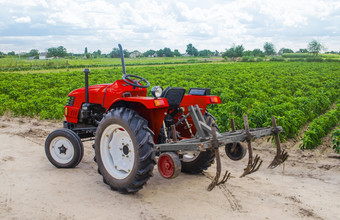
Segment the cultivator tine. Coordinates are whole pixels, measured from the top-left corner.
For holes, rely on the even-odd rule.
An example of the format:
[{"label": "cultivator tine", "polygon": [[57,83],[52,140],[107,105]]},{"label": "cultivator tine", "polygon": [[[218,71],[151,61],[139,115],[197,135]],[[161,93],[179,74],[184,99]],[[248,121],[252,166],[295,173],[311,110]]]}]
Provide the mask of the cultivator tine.
[{"label": "cultivator tine", "polygon": [[216,161],[217,165],[216,171],[216,175],[213,179],[211,183],[208,187],[207,190],[210,191],[216,186],[226,183],[227,181],[230,177],[230,174],[227,170],[226,172],[222,179],[222,180],[219,181],[220,176],[221,172],[221,160],[219,152],[219,144],[217,138],[216,132],[216,128],[213,126],[211,127],[212,131],[212,135],[213,137],[212,141],[212,145],[215,150]]},{"label": "cultivator tine", "polygon": [[262,161],[258,155],[256,155],[254,161],[253,158],[253,152],[251,144],[252,135],[250,133],[249,125],[247,116],[244,116],[244,123],[246,134],[246,138],[245,138],[248,144],[248,150],[249,158],[247,167],[245,168],[243,174],[239,177],[243,177],[247,175],[257,171],[260,167],[263,161]]},{"label": "cultivator tine", "polygon": [[274,116],[272,118],[273,130],[276,146],[277,150],[276,155],[273,160],[268,167],[272,169],[285,162],[287,159],[289,155],[288,154],[285,150],[281,149],[279,135],[280,131],[278,129],[276,124],[276,120]]}]

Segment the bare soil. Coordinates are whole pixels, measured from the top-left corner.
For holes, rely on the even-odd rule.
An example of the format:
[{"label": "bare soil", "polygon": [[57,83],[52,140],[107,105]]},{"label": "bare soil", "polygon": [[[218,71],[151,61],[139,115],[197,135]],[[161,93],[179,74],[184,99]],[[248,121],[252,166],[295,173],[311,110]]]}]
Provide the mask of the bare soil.
[{"label": "bare soil", "polygon": [[275,150],[270,142],[265,139],[258,139],[254,144],[254,153],[259,155],[264,161],[260,171],[239,179],[247,162],[247,157],[239,161],[232,161],[222,153],[222,166],[224,170],[228,169],[231,173],[231,178],[226,184],[218,186],[209,193],[206,189],[215,173],[214,165],[202,175],[191,175],[181,174],[176,179],[168,180],[162,178],[155,166],[154,175],[143,189],[134,195],[122,195],[115,191],[111,191],[109,187],[102,182],[102,178],[97,172],[97,166],[93,160],[94,152],[89,141],[85,145],[85,154],[81,163],[75,169],[56,169],[47,159],[44,152],[44,145],[45,139],[50,132],[62,126],[62,122],[43,121],[25,118],[14,118],[4,116],[0,118],[0,219],[180,219],[330,219],[340,219],[340,157],[331,150],[329,136],[324,139],[324,144],[316,150],[310,151],[302,151],[298,149],[299,140],[290,140],[284,145],[290,156],[285,164],[273,169],[266,169],[275,154]]}]

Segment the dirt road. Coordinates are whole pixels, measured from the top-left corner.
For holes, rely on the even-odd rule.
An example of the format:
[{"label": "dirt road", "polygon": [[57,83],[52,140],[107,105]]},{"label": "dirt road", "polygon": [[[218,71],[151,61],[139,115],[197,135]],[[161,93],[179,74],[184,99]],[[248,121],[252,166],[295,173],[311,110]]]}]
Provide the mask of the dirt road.
[{"label": "dirt road", "polygon": [[[304,152],[296,150],[298,143],[291,142],[287,145],[290,156],[285,165],[272,170],[264,167],[269,164],[275,152],[270,143],[260,140],[255,143],[255,154],[259,154],[265,162],[259,171],[243,178],[239,178],[247,162],[247,158],[237,162],[232,161],[223,154],[222,161],[223,169],[228,169],[232,174],[232,178],[224,185],[217,187],[211,192],[205,191],[215,170],[213,165],[204,175],[188,175],[182,174],[174,180],[168,180],[161,178],[155,166],[154,175],[143,189],[134,195],[123,195],[111,190],[103,183],[93,159],[94,153],[90,143],[86,144],[84,158],[76,169],[57,169],[46,159],[43,146],[45,139],[49,132],[61,126],[60,122],[41,121],[34,119],[10,118],[3,116],[0,120],[0,219],[178,219],[332,219],[340,219],[340,159],[325,143],[320,150]],[[262,142],[264,146],[257,146]]]}]

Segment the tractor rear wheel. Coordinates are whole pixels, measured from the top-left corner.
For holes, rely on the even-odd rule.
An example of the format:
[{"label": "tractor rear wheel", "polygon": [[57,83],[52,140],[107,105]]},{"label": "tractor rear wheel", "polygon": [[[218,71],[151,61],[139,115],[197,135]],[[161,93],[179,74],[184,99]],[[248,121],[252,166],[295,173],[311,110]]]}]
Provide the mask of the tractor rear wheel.
[{"label": "tractor rear wheel", "polygon": [[[205,150],[207,151],[195,152],[185,152],[181,161],[182,165],[182,167],[181,171],[185,173],[192,174],[197,174],[201,173],[205,170],[206,170],[214,163],[215,155],[215,151],[213,150]],[[215,119],[207,110],[203,115],[208,125],[216,127],[216,128],[219,133],[219,129],[216,124]]]},{"label": "tractor rear wheel", "polygon": [[83,157],[84,152],[84,148],[82,143],[78,135],[70,129],[62,128],[63,129],[58,129],[50,133],[47,138],[45,142],[45,152],[48,159],[55,167],[60,168],[74,168],[79,164]]},{"label": "tractor rear wheel", "polygon": [[155,163],[155,153],[153,149],[154,144],[153,139],[153,133],[148,127],[148,122],[136,112],[130,109],[121,107],[113,109],[102,119],[97,129],[95,140],[95,156],[98,167],[98,171],[103,177],[103,181],[110,186],[112,190],[117,190],[122,193],[133,193],[139,191],[146,183],[152,175],[153,170]]}]

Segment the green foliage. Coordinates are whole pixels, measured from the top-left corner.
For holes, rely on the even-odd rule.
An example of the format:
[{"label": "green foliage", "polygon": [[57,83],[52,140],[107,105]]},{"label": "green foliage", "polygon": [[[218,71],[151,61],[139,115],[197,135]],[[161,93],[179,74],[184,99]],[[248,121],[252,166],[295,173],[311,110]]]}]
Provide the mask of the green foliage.
[{"label": "green foliage", "polygon": [[294,53],[294,51],[290,49],[286,48],[281,48],[278,53],[280,55],[284,53],[288,53],[286,54],[290,53]]},{"label": "green foliage", "polygon": [[[121,67],[121,61],[120,57],[115,59],[110,58],[88,59],[62,59],[40,60],[32,60],[22,59],[4,58],[0,60],[0,71],[12,72],[15,71],[36,70],[57,69],[63,69],[82,68],[105,67]],[[190,57],[178,57],[174,58],[160,57],[155,58],[148,58],[132,59],[126,58],[125,61],[126,66],[132,66],[155,65],[161,65],[184,64],[189,62],[187,61],[193,59]],[[195,63],[204,63],[209,61],[195,59]]]},{"label": "green foliage", "polygon": [[276,53],[275,50],[273,43],[267,42],[265,42],[264,47],[264,51],[265,55],[274,55]]},{"label": "green foliage", "polygon": [[308,51],[314,55],[317,56],[321,51],[325,49],[326,48],[322,45],[321,44],[321,43],[315,40],[312,40],[308,45]]},{"label": "green foliage", "polygon": [[265,56],[264,52],[260,49],[255,49],[252,51],[254,56],[257,57],[265,57]]},{"label": "green foliage", "polygon": [[296,53],[308,53],[308,50],[304,48],[303,49],[299,49]]},{"label": "green foliage", "polygon": [[243,56],[242,58],[242,62],[255,62],[255,60],[254,56]]},{"label": "green foliage", "polygon": [[306,61],[309,62],[322,62],[323,60],[323,58],[321,57],[310,57],[306,58]]},{"label": "green foliage", "polygon": [[31,49],[29,53],[28,54],[29,57],[34,57],[39,56],[39,51],[36,49]]},{"label": "green foliage", "polygon": [[237,46],[233,45],[233,46],[225,51],[222,56],[224,58],[228,57],[231,58],[242,57],[244,49],[243,45],[239,45]]},{"label": "green foliage", "polygon": [[187,45],[186,53],[192,56],[198,56],[198,51],[191,43]]},{"label": "green foliage", "polygon": [[[243,127],[243,114],[248,115],[251,128],[270,126],[272,116],[276,116],[278,125],[283,126],[286,138],[294,137],[305,124],[327,111],[340,95],[340,76],[339,71],[340,63],[274,62],[258,62],[250,63],[236,62],[238,63],[199,64],[177,65],[137,66],[133,68],[127,68],[127,73],[139,75],[149,80],[152,86],[159,85],[164,88],[168,86],[183,87],[188,91],[190,87],[212,88],[212,94],[221,96],[222,104],[209,106],[209,111],[215,116],[222,131],[230,129],[230,118],[234,117],[238,128]],[[37,116],[44,118],[54,118],[59,119],[63,118],[63,107],[67,100],[68,93],[75,89],[84,87],[84,77],[81,71],[67,70],[49,72],[45,70],[37,73],[0,73],[0,113],[9,112],[14,115]],[[89,80],[90,85],[106,83],[111,83],[122,76],[121,67],[117,63],[117,67],[104,69],[92,68]],[[166,59],[149,58],[155,62],[175,61]],[[190,59],[178,59],[178,62],[187,63]],[[192,58],[192,62],[203,62]],[[126,63],[133,62],[128,58]],[[87,60],[89,65],[92,60]],[[146,62],[142,58],[141,62]]]},{"label": "green foliage", "polygon": [[212,54],[213,53],[209,50],[206,49],[204,50],[199,51],[198,56],[205,57],[210,57]]},{"label": "green foliage", "polygon": [[55,47],[49,48],[48,49],[48,56],[51,57],[63,57],[67,56],[67,52],[66,48],[62,47],[64,46],[60,46],[56,48]]},{"label": "green foliage", "polygon": [[281,57],[272,57],[268,60],[271,61],[285,61],[285,59]]},{"label": "green foliage", "polygon": [[303,143],[300,146],[301,149],[312,149],[316,147],[321,144],[321,139],[328,134],[335,125],[339,122],[340,114],[340,104],[338,104],[335,109],[329,111],[325,114],[320,116],[314,120],[309,124],[308,129],[304,134],[302,139]]},{"label": "green foliage", "polygon": [[336,129],[332,134],[333,145],[333,149],[335,152],[340,154],[340,129]]},{"label": "green foliage", "polygon": [[281,56],[285,58],[305,58],[312,57],[312,55],[308,53],[283,53]]},{"label": "green foliage", "polygon": [[160,57],[173,57],[174,55],[174,54],[171,50],[170,48],[163,48],[165,49],[161,49],[157,51],[156,52],[157,56]]}]

